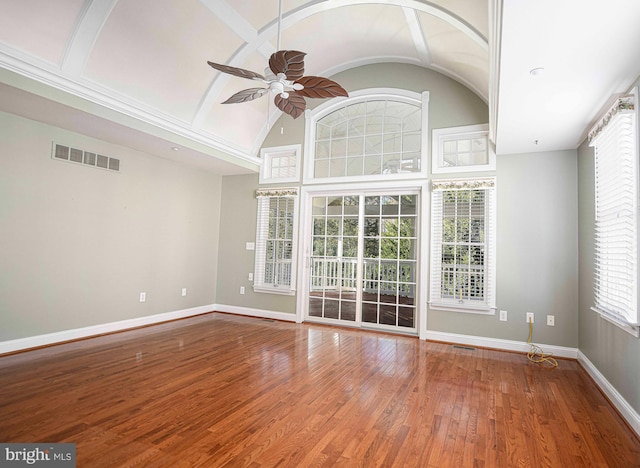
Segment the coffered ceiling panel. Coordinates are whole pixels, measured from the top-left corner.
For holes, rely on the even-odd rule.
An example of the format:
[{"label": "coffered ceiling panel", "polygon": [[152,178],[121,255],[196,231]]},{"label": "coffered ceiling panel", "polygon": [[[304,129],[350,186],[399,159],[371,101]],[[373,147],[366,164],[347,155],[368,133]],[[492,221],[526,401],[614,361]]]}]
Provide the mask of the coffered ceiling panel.
[{"label": "coffered ceiling panel", "polygon": [[166,113],[179,120],[190,123],[202,97],[211,82],[212,70],[206,63],[213,51],[221,57],[229,57],[243,42],[234,31],[212,14],[206,7],[196,0],[137,0],[132,2],[118,2],[105,24],[94,47],[84,75],[102,86]]},{"label": "coffered ceiling panel", "polygon": [[[261,29],[278,16],[278,0],[262,0],[260,1],[250,0],[227,1],[237,13],[249,23],[256,31]],[[283,13],[291,9],[291,2],[283,1]]]},{"label": "coffered ceiling panel", "polygon": [[484,1],[454,0],[434,0],[428,3],[439,6],[445,11],[450,12],[452,16],[458,17],[466,22],[485,37],[489,36],[489,13],[488,9],[490,2]]},{"label": "coffered ceiling panel", "polygon": [[[396,6],[378,4],[380,5],[360,5],[346,6],[325,11],[301,20],[286,30],[283,36],[282,48],[291,48],[308,52],[306,60],[308,74],[319,74],[335,68],[349,68],[355,64],[377,61],[388,61],[391,56],[397,60],[418,62],[416,48],[406,21],[404,10]],[[308,33],[310,31],[337,31],[320,37]],[[375,43],[376,48],[370,47]]]},{"label": "coffered ceiling panel", "polygon": [[11,46],[34,57],[57,64],[61,64],[67,43],[73,32],[74,25],[83,7],[83,0],[61,0],[57,1],[43,0],[0,0],[0,42]]},{"label": "coffered ceiling panel", "polygon": [[428,14],[422,13],[419,16],[428,48],[429,60],[429,66],[461,82],[471,89],[487,102],[488,81],[489,53],[488,48],[471,39],[468,35],[448,22]]}]

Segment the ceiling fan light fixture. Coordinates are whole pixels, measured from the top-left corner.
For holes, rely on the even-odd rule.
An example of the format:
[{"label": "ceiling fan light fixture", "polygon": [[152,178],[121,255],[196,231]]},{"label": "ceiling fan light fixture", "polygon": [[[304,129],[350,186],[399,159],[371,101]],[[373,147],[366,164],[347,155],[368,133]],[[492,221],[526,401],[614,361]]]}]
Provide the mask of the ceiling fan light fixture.
[{"label": "ceiling fan light fixture", "polygon": [[305,98],[317,98],[348,97],[347,91],[334,81],[324,77],[304,76],[304,57],[307,53],[291,50],[280,50],[271,55],[268,66],[264,75],[248,70],[207,61],[212,68],[231,75],[262,82],[268,86],[267,88],[251,88],[240,91],[230,97],[223,104],[237,103],[250,101],[258,98],[270,91],[276,94],[274,101],[278,108],[295,119],[301,115],[306,108]]}]

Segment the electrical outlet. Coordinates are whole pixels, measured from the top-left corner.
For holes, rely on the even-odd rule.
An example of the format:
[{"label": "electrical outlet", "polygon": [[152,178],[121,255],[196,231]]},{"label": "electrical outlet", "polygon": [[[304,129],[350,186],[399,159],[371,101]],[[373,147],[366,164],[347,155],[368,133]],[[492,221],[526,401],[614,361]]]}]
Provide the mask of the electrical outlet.
[{"label": "electrical outlet", "polygon": [[246,287],[242,286],[240,288],[240,294],[243,295],[245,294],[245,288]]},{"label": "electrical outlet", "polygon": [[253,281],[253,273],[249,273],[248,275],[248,279],[249,281]]},{"label": "electrical outlet", "polygon": [[500,310],[500,321],[507,321],[508,310]]},{"label": "electrical outlet", "polygon": [[526,322],[529,323],[534,323],[534,313],[527,312],[526,315]]},{"label": "electrical outlet", "polygon": [[182,292],[181,294],[182,296],[186,296],[187,294],[187,288],[182,288]]},{"label": "electrical outlet", "polygon": [[146,294],[145,292],[141,292],[139,297],[139,301],[141,302],[145,302],[146,300]]},{"label": "electrical outlet", "polygon": [[550,326],[554,326],[555,324],[555,316],[553,315],[547,315],[547,325]]}]

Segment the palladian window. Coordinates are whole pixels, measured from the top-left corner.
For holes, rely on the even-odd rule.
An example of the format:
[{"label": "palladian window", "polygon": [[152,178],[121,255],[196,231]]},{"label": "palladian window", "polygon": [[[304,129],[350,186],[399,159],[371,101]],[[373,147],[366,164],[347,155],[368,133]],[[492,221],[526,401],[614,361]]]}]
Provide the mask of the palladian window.
[{"label": "palladian window", "polygon": [[307,180],[324,181],[333,180],[342,182],[375,178],[380,179],[410,177],[416,177],[423,169],[423,153],[425,145],[422,130],[424,125],[423,102],[427,100],[428,92],[420,99],[381,94],[353,100],[355,101],[316,117],[311,123],[310,146],[308,150],[310,157],[306,174]]}]

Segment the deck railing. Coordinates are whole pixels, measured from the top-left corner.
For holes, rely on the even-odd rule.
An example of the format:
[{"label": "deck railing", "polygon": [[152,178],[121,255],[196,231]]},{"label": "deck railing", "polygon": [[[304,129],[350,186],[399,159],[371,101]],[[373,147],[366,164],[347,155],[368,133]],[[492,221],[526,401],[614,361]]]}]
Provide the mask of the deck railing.
[{"label": "deck railing", "polygon": [[455,299],[459,298],[473,300],[480,300],[484,299],[485,266],[481,265],[449,265],[443,264],[441,278],[441,296],[444,298]]},{"label": "deck railing", "polygon": [[[395,295],[397,290],[399,295],[413,297],[415,290],[415,261],[402,261],[383,259],[370,259],[364,261],[363,280],[363,291]],[[311,257],[311,291],[329,290],[334,291],[356,290],[357,284],[357,259],[345,259],[317,257]]]}]

